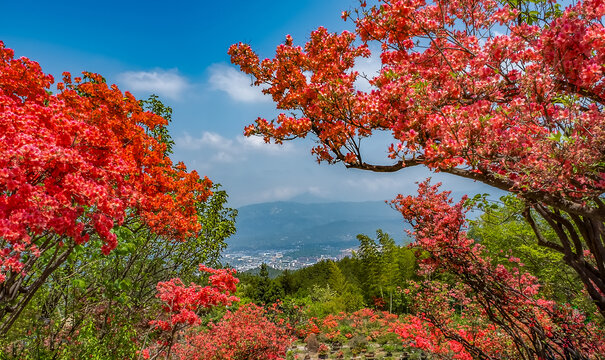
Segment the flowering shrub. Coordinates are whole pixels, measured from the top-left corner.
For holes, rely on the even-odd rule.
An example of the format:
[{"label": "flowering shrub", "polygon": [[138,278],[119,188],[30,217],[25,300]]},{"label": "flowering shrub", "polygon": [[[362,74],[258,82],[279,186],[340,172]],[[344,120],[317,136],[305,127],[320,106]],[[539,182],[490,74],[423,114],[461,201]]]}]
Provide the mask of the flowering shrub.
[{"label": "flowering shrub", "polygon": [[157,287],[158,293],[157,297],[164,303],[164,311],[169,314],[170,320],[153,320],[151,324],[165,331],[171,331],[178,328],[179,325],[196,325],[200,324],[201,320],[199,316],[199,310],[222,305],[225,306],[230,305],[235,302],[240,300],[231,294],[236,291],[236,284],[240,281],[233,276],[236,270],[221,269],[217,270],[201,265],[199,267],[200,271],[211,274],[208,280],[210,285],[203,287],[193,284],[187,287],[178,278],[165,282],[158,283]]},{"label": "flowering shrub", "polygon": [[285,358],[286,350],[294,339],[283,324],[277,324],[269,319],[270,315],[264,308],[253,304],[244,304],[235,312],[228,311],[222,319],[215,324],[211,323],[208,328],[203,330],[193,329],[185,336],[185,340],[175,345],[175,354],[178,359],[189,360],[258,360],[281,359]]},{"label": "flowering shrub", "polygon": [[322,319],[315,318],[311,318],[305,330],[308,333],[323,334],[329,342],[344,342],[356,336],[360,336],[369,341],[377,341],[382,337],[387,336],[390,332],[400,320],[397,315],[386,312],[381,312],[366,308],[352,313],[346,313],[332,314],[328,315]]},{"label": "flowering shrub", "polygon": [[36,240],[47,232],[72,239],[77,244],[86,242],[93,233],[104,241],[103,252],[107,253],[116,247],[116,235],[109,231],[117,224],[122,224],[127,218],[128,211],[139,214],[146,224],[161,235],[183,239],[200,230],[196,217],[195,204],[210,195],[208,179],[201,181],[196,172],[187,173],[184,164],[174,166],[165,153],[166,145],[158,138],[147,135],[146,130],[167,125],[166,119],[143,110],[137,100],[129,93],[123,93],[114,85],[108,86],[103,78],[97,74],[85,73],[83,78],[73,78],[65,72],[63,82],[57,84],[58,94],[54,95],[47,91],[55,79],[43,72],[38,64],[26,58],[13,59],[13,52],[0,43],[0,131],[4,135],[0,144],[0,204],[0,216],[4,220],[0,227],[0,235],[8,244],[0,253],[0,282],[6,281],[9,274],[28,270],[23,268],[22,257],[28,253],[38,257],[41,250]]},{"label": "flowering shrub", "polygon": [[206,273],[211,274],[208,279],[209,285],[203,287],[192,283],[190,286],[185,286],[179,278],[168,281],[158,283],[157,288],[158,292],[157,296],[163,303],[163,310],[167,319],[157,319],[150,321],[150,324],[160,331],[160,337],[153,346],[142,351],[144,357],[149,359],[153,353],[154,358],[163,355],[169,357],[176,339],[185,328],[201,324],[200,311],[218,306],[226,306],[240,300],[232,295],[236,290],[236,284],[240,281],[234,275],[236,270],[230,269],[213,269],[200,264],[199,270]]},{"label": "flowering shrub", "polygon": [[[471,356],[497,359],[516,358],[532,359],[549,357],[581,359],[597,356],[605,351],[605,343],[602,331],[587,320],[585,315],[565,304],[559,304],[538,296],[539,283],[535,277],[522,271],[519,266],[509,269],[500,264],[494,265],[490,259],[483,256],[483,247],[467,237],[465,231],[465,213],[470,209],[464,198],[455,205],[449,197],[449,192],[438,192],[439,185],[431,185],[426,181],[420,184],[417,197],[401,196],[394,201],[395,206],[413,226],[416,244],[429,255],[420,262],[423,273],[448,272],[459,283],[455,286],[429,281],[416,285],[416,294],[414,304],[418,318],[396,330],[405,339],[414,339],[412,345],[439,353],[452,351],[465,359]],[[518,263],[519,259],[510,257],[511,263]]]},{"label": "flowering shrub", "polygon": [[292,298],[285,301],[279,300],[267,307],[267,315],[270,320],[280,326],[285,327],[288,332],[289,333],[296,337],[302,338],[307,334],[306,329],[308,318],[308,308],[297,304]]},{"label": "flowering shrub", "polygon": [[[282,311],[283,304],[279,302],[266,309],[253,304],[244,304],[234,311],[228,310],[224,316],[216,321],[203,325],[199,312],[221,306],[227,306],[240,300],[233,295],[239,280],[234,275],[236,270],[224,269],[212,269],[200,264],[200,270],[209,274],[208,285],[204,287],[194,284],[186,286],[178,279],[158,283],[158,297],[163,303],[164,319],[157,319],[150,322],[161,334],[155,344],[141,351],[141,355],[146,359],[161,357],[194,360],[280,359],[285,357],[286,350],[294,338],[291,334],[295,333],[295,328],[289,320],[290,316]],[[296,306],[294,313],[299,313]]]}]

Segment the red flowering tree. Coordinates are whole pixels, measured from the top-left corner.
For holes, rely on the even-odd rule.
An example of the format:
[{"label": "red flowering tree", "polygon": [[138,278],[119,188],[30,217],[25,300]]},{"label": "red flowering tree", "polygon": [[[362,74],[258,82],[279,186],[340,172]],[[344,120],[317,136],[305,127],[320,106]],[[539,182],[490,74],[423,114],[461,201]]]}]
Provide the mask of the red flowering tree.
[{"label": "red flowering tree", "polygon": [[157,297],[163,302],[163,310],[168,319],[151,320],[150,324],[161,331],[162,338],[152,348],[143,350],[144,358],[151,358],[151,352],[154,358],[162,356],[168,359],[173,348],[175,337],[187,328],[201,323],[200,313],[204,310],[219,306],[227,306],[240,300],[232,294],[236,292],[236,284],[240,281],[234,275],[236,270],[230,269],[212,269],[200,264],[199,270],[210,275],[208,279],[209,284],[203,287],[193,283],[186,287],[178,277],[165,282],[158,282],[157,287],[158,292]]},{"label": "red flowering tree", "polygon": [[[304,47],[295,46],[290,36],[278,47],[274,58],[261,60],[246,44],[234,44],[229,52],[233,61],[273,98],[278,108],[290,112],[270,121],[260,118],[244,132],[248,135],[260,135],[277,143],[299,137],[313,136],[319,144],[311,150],[319,161],[342,162],[348,167],[380,172],[390,172],[417,165],[475,180],[517,194],[526,204],[525,217],[534,230],[540,244],[563,254],[565,262],[575,270],[601,313],[605,315],[605,126],[605,29],[602,22],[605,6],[601,0],[584,0],[563,10],[555,1],[500,2],[489,0],[434,1],[414,0],[381,0],[379,5],[368,8],[363,0],[355,21],[356,33],[331,34],[324,27],[314,31]],[[380,44],[381,71],[370,79],[371,91],[358,91],[354,84],[360,75],[354,68],[356,59],[371,56],[368,43]],[[382,164],[368,163],[364,150],[365,140],[382,131],[391,132],[393,141],[388,148],[389,160]],[[536,217],[541,217],[556,233],[558,241],[548,241],[538,227]]]},{"label": "red flowering tree", "polygon": [[123,93],[114,85],[108,86],[100,75],[88,73],[82,78],[73,78],[65,72],[63,82],[56,84],[57,95],[48,91],[53,83],[52,76],[44,74],[37,63],[25,58],[15,59],[12,51],[0,43],[0,333],[5,333],[37,290],[54,270],[63,263],[78,245],[93,239],[102,243],[101,251],[106,254],[117,246],[117,237],[112,231],[117,225],[128,226],[134,231],[142,226],[166,238],[184,240],[195,235],[200,229],[197,205],[210,195],[211,182],[194,172],[187,172],[183,164],[174,165],[167,155],[167,141],[162,136],[166,120],[142,109],[138,101],[129,92]]},{"label": "red flowering tree", "polygon": [[[558,304],[537,295],[540,285],[535,277],[525,272],[518,266],[508,269],[500,264],[496,265],[485,255],[483,247],[467,237],[465,231],[465,213],[470,209],[465,198],[453,205],[448,192],[438,192],[438,185],[432,186],[427,181],[419,185],[418,196],[399,196],[393,203],[413,225],[416,244],[429,255],[420,262],[424,272],[447,272],[457,280],[456,286],[427,281],[422,286],[418,285],[414,303],[421,321],[404,325],[397,332],[405,339],[421,337],[424,345],[415,340],[415,346],[424,347],[435,352],[451,351],[452,345],[456,344],[475,359],[585,359],[594,358],[605,351],[605,343],[602,332],[579,311],[566,304]],[[448,347],[438,346],[441,338]],[[514,264],[520,260],[511,257],[510,261]]]},{"label": "red flowering tree", "polygon": [[184,342],[175,345],[175,354],[178,359],[189,360],[270,360],[285,359],[287,349],[294,340],[287,326],[283,323],[273,321],[268,310],[251,303],[243,305],[235,311],[228,311],[222,319],[215,324],[209,324],[208,329],[192,331],[187,335]]}]

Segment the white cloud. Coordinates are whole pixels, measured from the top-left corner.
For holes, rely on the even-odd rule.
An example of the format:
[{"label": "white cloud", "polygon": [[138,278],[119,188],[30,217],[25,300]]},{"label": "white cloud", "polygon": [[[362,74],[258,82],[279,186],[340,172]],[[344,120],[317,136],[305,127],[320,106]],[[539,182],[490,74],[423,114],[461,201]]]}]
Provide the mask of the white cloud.
[{"label": "white cloud", "polygon": [[255,203],[275,201],[285,201],[283,200],[299,201],[307,199],[314,199],[314,200],[327,198],[331,194],[326,194],[322,189],[316,186],[306,186],[302,184],[298,186],[287,186],[280,185],[276,186],[272,186],[265,190],[252,194],[251,195],[248,200],[251,203]]},{"label": "white cloud", "polygon": [[[416,174],[419,172],[412,170],[412,174],[403,179],[397,174],[387,174],[380,176],[371,173],[359,174],[354,178],[349,178],[344,181],[344,186],[351,189],[355,189],[355,192],[363,192],[367,194],[384,194],[388,192],[395,194],[405,192],[410,189],[416,190],[415,182],[423,179],[422,175]],[[383,200],[391,199],[389,198],[384,198],[380,199],[378,195],[378,199]]]},{"label": "white cloud", "polygon": [[232,141],[224,137],[219,134],[211,132],[203,132],[199,138],[193,138],[190,134],[186,133],[183,136],[176,139],[176,145],[184,149],[191,150],[200,150],[204,148],[223,149],[228,148]]},{"label": "white cloud", "polygon": [[284,142],[283,144],[279,145],[267,143],[261,137],[257,136],[246,137],[244,136],[238,136],[236,140],[244,149],[254,151],[260,152],[273,155],[278,154],[282,154],[286,152],[290,152],[294,151],[295,147],[294,143],[290,142]]},{"label": "white cloud", "polygon": [[165,70],[160,69],[151,71],[125,72],[119,75],[120,80],[124,83],[129,90],[153,93],[173,99],[179,99],[184,91],[189,85],[187,81],[183,76],[179,75],[177,70]]},{"label": "white cloud", "polygon": [[283,145],[267,144],[260,138],[256,137],[250,137],[238,136],[233,139],[228,138],[213,132],[203,132],[200,137],[193,137],[189,134],[184,132],[183,136],[175,138],[176,147],[187,151],[197,151],[205,155],[208,161],[220,163],[231,163],[239,161],[245,161],[249,155],[265,155],[276,156],[293,151],[295,145],[288,143]]},{"label": "white cloud", "polygon": [[301,194],[305,192],[305,189],[298,187],[281,186],[279,187],[271,188],[262,192],[257,195],[258,202],[272,201],[287,200],[293,197]]},{"label": "white cloud", "polygon": [[266,102],[271,101],[270,97],[263,94],[259,87],[253,87],[249,76],[228,65],[222,64],[215,64],[209,67],[210,77],[209,82],[212,89],[225,92],[234,100],[247,103]]}]

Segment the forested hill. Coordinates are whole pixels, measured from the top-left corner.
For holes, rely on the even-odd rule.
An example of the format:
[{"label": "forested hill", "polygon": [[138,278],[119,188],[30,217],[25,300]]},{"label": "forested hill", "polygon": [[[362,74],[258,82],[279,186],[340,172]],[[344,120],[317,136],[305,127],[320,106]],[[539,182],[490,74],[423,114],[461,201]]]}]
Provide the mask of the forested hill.
[{"label": "forested hill", "polygon": [[240,207],[236,221],[237,233],[228,240],[230,250],[249,249],[287,249],[303,245],[326,244],[337,247],[358,246],[357,234],[374,234],[377,228],[390,234],[399,243],[406,237],[404,230],[405,226],[401,214],[392,209],[389,205],[381,201],[372,202],[342,202],[320,203],[277,202],[263,203]]}]

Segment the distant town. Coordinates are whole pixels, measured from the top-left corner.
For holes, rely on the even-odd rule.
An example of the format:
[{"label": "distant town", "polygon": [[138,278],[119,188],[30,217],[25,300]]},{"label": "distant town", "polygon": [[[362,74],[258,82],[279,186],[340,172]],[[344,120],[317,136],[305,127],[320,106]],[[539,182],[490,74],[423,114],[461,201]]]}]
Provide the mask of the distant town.
[{"label": "distant town", "polygon": [[357,248],[340,249],[326,248],[324,254],[313,254],[301,255],[300,249],[260,250],[242,250],[222,253],[222,263],[241,271],[245,271],[259,267],[263,262],[273,268],[280,270],[293,270],[312,265],[320,261],[329,259],[334,260],[338,260],[351,255]]},{"label": "distant town", "polygon": [[227,247],[222,253],[221,263],[241,271],[245,271],[257,268],[263,263],[279,270],[293,270],[312,265],[322,260],[331,259],[337,260],[352,255],[359,245],[358,234],[364,234],[373,237],[378,228],[389,234],[399,243],[409,243],[405,230],[405,225],[402,221],[401,214],[396,212],[382,201],[360,202],[304,203],[287,201],[247,205],[238,209],[237,224],[237,232],[227,240]]}]

